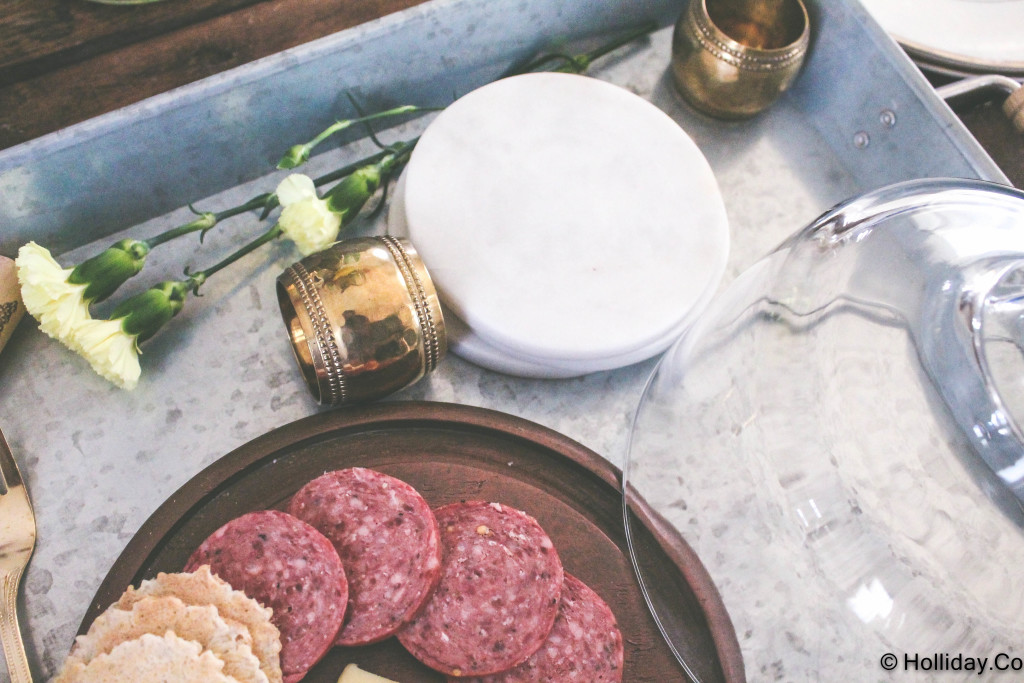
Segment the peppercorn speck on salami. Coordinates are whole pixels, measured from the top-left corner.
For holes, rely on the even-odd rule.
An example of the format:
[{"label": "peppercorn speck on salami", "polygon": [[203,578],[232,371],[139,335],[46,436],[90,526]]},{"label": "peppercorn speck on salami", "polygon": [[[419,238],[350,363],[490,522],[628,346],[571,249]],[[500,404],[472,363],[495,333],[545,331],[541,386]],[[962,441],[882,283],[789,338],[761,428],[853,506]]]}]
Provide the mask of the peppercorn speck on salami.
[{"label": "peppercorn speck on salami", "polygon": [[313,527],[289,514],[274,509],[248,513],[225,524],[206,539],[192,555],[184,571],[192,571],[207,563],[211,571],[233,587],[273,610],[271,621],[280,630],[282,644],[280,659],[285,683],[296,683],[324,656],[333,643],[341,627],[347,603],[348,587],[343,565],[332,543]]},{"label": "peppercorn speck on salami", "polygon": [[588,586],[572,575],[565,574],[558,616],[551,631],[543,645],[523,663],[506,672],[472,679],[450,678],[448,682],[463,681],[470,683],[534,683],[552,681],[563,683],[620,683],[622,679],[624,655],[623,641],[613,613],[601,597]]},{"label": "peppercorn speck on salami", "polygon": [[394,477],[367,468],[348,468],[327,473],[310,482],[297,492],[288,505],[288,512],[315,527],[332,542],[344,565],[349,582],[349,595],[345,621],[336,641],[337,645],[350,646],[374,643],[389,637],[416,615],[430,597],[441,575],[441,546],[437,522],[429,505],[412,486]]},{"label": "peppercorn speck on salami", "polygon": [[416,658],[429,667],[455,677],[481,676],[505,671],[523,662],[541,647],[551,630],[558,612],[563,582],[562,564],[549,537],[534,519],[522,511],[495,503],[475,501],[448,505],[435,510],[443,549],[441,580],[421,614],[397,634],[402,645]]}]

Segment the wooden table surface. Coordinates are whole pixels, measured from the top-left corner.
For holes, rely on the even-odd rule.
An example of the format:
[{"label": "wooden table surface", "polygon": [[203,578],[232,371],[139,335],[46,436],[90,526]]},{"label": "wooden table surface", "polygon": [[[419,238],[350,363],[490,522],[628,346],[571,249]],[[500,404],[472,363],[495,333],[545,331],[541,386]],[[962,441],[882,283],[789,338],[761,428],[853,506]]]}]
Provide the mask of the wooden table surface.
[{"label": "wooden table surface", "polygon": [[[81,0],[0,0],[0,150],[253,60],[384,15],[416,5],[426,0],[170,0],[140,5],[109,5]],[[960,113],[964,122],[1017,187],[1024,187],[1024,137],[1016,134],[995,105]]]},{"label": "wooden table surface", "polygon": [[0,0],[0,150],[8,147],[299,44],[420,3],[425,0],[171,0],[141,5],[109,5],[81,0]]}]

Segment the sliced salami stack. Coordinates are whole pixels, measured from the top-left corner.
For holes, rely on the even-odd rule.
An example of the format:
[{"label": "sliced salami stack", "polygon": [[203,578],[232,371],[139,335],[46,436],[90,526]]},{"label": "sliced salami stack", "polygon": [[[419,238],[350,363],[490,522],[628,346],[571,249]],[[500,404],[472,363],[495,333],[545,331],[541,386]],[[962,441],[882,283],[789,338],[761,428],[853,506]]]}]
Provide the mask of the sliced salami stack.
[{"label": "sliced salami stack", "polygon": [[324,656],[333,643],[341,627],[347,603],[348,585],[341,561],[333,545],[316,529],[289,514],[274,509],[249,513],[227,523],[205,540],[189,559],[184,571],[194,571],[203,565],[209,565],[211,571],[233,587],[273,610],[272,622],[280,630],[282,645],[280,656],[285,683],[296,683]]},{"label": "sliced salami stack", "polygon": [[211,572],[272,611],[271,621],[281,633],[280,662],[284,683],[298,683],[332,645],[355,646],[371,644],[394,635],[416,659],[453,680],[472,680],[478,683],[533,683],[542,681],[620,683],[623,669],[623,642],[611,609],[597,594],[578,579],[565,573],[555,545],[536,520],[525,512],[493,502],[475,501],[454,503],[433,510],[412,486],[391,476],[363,467],[328,472],[301,488],[289,502],[287,512],[272,510],[249,513],[224,525],[203,542],[186,565],[187,572],[208,564]]},{"label": "sliced salami stack", "polygon": [[521,663],[538,650],[552,629],[558,610],[563,581],[562,564],[551,540],[536,521],[524,512],[495,503],[475,501],[448,505],[434,510],[441,532],[443,555],[441,580],[421,615],[398,633],[399,640],[410,653],[429,667],[455,677],[487,675],[504,671]]},{"label": "sliced salami stack", "polygon": [[430,597],[441,575],[441,548],[437,522],[428,504],[414,488],[399,479],[366,468],[351,468],[324,474],[299,490],[291,500],[287,511],[322,532],[336,548],[349,579],[349,596],[345,622],[335,643],[344,646],[369,644],[388,638],[416,615]]}]

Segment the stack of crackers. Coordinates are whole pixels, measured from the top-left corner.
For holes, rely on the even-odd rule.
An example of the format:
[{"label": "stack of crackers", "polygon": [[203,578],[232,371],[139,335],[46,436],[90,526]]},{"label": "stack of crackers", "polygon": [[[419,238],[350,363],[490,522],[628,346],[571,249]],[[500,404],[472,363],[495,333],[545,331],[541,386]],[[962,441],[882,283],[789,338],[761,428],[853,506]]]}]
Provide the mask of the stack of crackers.
[{"label": "stack of crackers", "polygon": [[137,589],[131,588],[94,621],[86,635],[78,636],[62,671],[53,683],[119,683],[125,681],[171,680],[181,683],[283,683],[279,658],[281,643],[279,631],[271,622],[271,611],[212,574],[206,565],[194,572],[158,575],[155,579],[144,581]]}]

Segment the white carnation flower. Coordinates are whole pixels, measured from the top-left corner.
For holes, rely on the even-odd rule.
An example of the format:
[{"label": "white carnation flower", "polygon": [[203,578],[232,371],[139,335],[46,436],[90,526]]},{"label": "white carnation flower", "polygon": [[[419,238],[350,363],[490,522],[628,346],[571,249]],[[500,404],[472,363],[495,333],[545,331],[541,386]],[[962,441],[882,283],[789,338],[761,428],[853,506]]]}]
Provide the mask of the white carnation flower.
[{"label": "white carnation flower", "polygon": [[27,310],[40,324],[40,329],[48,335],[77,351],[79,347],[76,334],[80,326],[91,318],[84,295],[87,284],[74,285],[66,282],[73,269],[63,269],[52,257],[48,250],[33,242],[29,242],[20,248],[16,263],[17,272],[22,298]]},{"label": "white carnation flower", "polygon": [[92,318],[83,295],[88,284],[69,284],[67,280],[73,269],[62,268],[52,257],[48,250],[30,241],[20,248],[16,263],[22,298],[29,313],[39,321],[40,329],[86,359],[97,373],[122,388],[131,389],[136,386],[141,373],[135,337],[122,331],[120,320],[97,320]]},{"label": "white carnation flower", "polygon": [[123,331],[120,320],[89,320],[82,324],[76,333],[80,346],[78,351],[90,364],[97,373],[121,388],[129,390],[136,388],[141,372],[135,336]]},{"label": "white carnation flower", "polygon": [[308,198],[316,198],[318,197],[313,180],[304,174],[295,173],[288,176],[280,182],[276,190],[277,197],[283,207]]},{"label": "white carnation flower", "polygon": [[313,181],[307,176],[300,174],[291,174],[280,183],[276,192],[283,209],[278,224],[286,237],[292,240],[304,256],[312,254],[327,248],[336,241],[341,225],[341,217],[330,210],[326,202],[318,196]]}]

